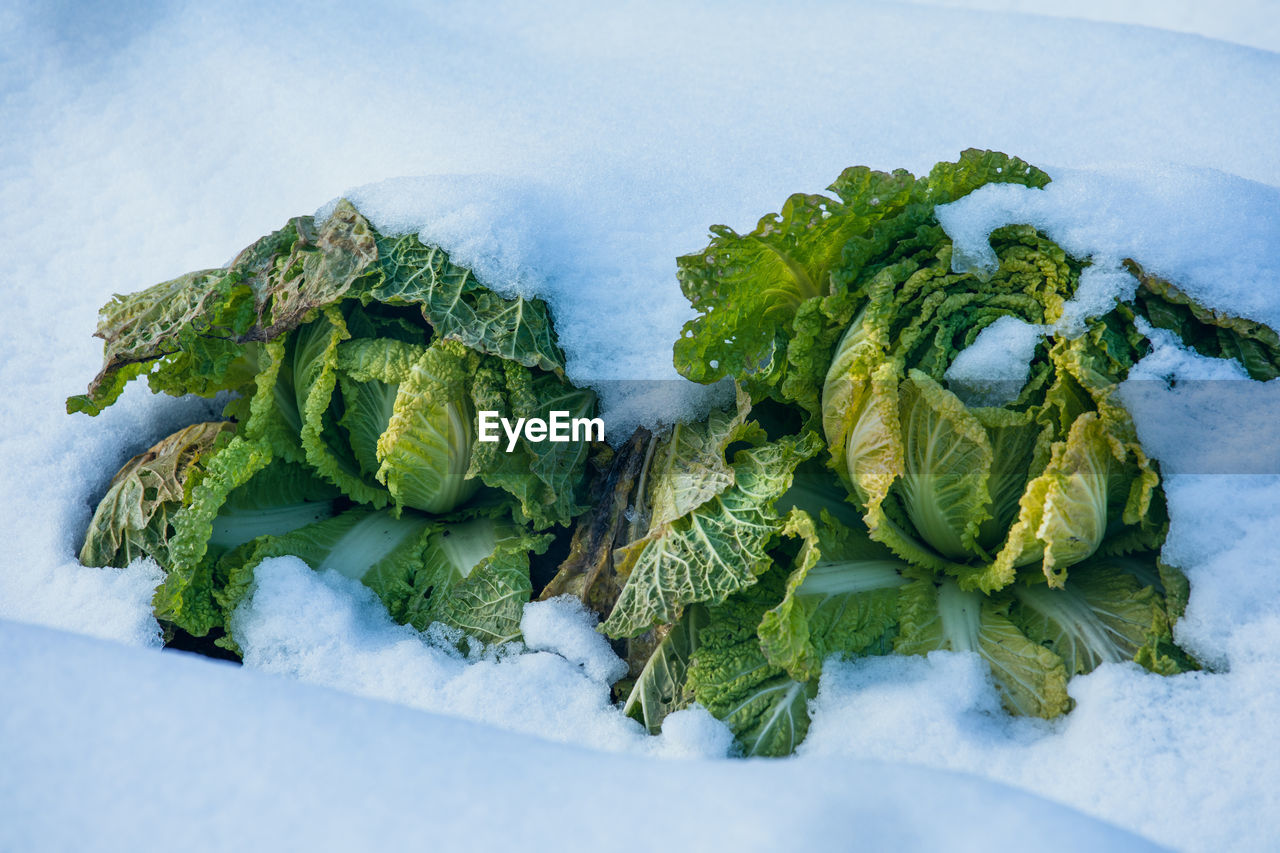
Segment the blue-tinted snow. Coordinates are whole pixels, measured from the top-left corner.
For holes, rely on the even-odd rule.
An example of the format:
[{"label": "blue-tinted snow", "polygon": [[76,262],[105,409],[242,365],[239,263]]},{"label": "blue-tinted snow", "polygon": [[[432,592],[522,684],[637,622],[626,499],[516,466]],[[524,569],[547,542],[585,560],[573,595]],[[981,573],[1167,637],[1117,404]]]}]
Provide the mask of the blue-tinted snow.
[{"label": "blue-tinted snow", "polygon": [[[1091,258],[1104,271],[1126,258],[1137,259],[1147,272],[1169,278],[1194,299],[1214,307],[1280,329],[1280,189],[1213,170],[1169,165],[1082,169],[1049,168],[1053,181],[1041,190],[1009,184],[988,185],[951,204],[939,208],[938,219],[955,242],[954,267],[990,268],[996,260],[986,237],[996,228],[1011,223],[1036,225],[1075,257]],[[1112,286],[1118,295],[1134,285],[1128,276],[1114,275]],[[1104,305],[1109,302],[1098,293],[1092,303]]]},{"label": "blue-tinted snow", "polygon": [[343,850],[592,851],[651,851],[666,841],[691,850],[927,849],[984,850],[1014,838],[1033,839],[1036,850],[1142,851],[1155,845],[1068,808],[977,777],[877,762],[834,760],[795,762],[664,761],[599,753],[252,672],[178,653],[145,652],[0,620],[0,682],[7,686],[0,712],[0,849],[11,850]]},{"label": "blue-tinted snow", "polygon": [[[287,7],[151,2],[131,8],[47,4],[0,8],[0,478],[0,614],[147,646],[159,637],[146,605],[156,569],[82,570],[73,557],[93,502],[121,463],[179,425],[209,415],[205,403],[154,398],[138,386],[101,418],[66,417],[61,402],[97,371],[101,348],[88,334],[107,296],[225,261],[254,238],[347,192],[364,198],[374,218],[449,240],[500,287],[549,297],[576,377],[671,378],[669,346],[689,313],[675,283],[674,257],[701,247],[713,222],[745,230],[795,191],[819,191],[849,164],[921,171],[969,146],[1000,148],[1052,169],[1059,193],[1071,168],[1149,200],[1150,228],[1100,206],[1082,251],[1152,250],[1155,271],[1205,281],[1230,269],[1236,297],[1264,312],[1276,286],[1260,233],[1280,178],[1280,56],[1173,32],[885,4],[704,5],[448,4],[427,9],[314,2]],[[1279,728],[1280,576],[1275,547],[1280,489],[1272,479],[1190,475],[1169,484],[1173,524],[1166,554],[1186,567],[1196,590],[1178,636],[1224,671],[1164,679],[1113,666],[1071,683],[1079,708],[1055,726],[1004,718],[981,671],[957,655],[829,667],[805,758],[779,763],[661,765],[508,734],[216,666],[17,627],[5,631],[0,830],[18,840],[82,846],[105,837],[236,839],[256,829],[281,843],[381,841],[425,813],[437,838],[507,841],[514,826],[544,842],[551,813],[562,845],[631,838],[617,823],[635,813],[603,780],[633,780],[647,812],[658,800],[690,838],[746,849],[749,841],[841,844],[851,824],[921,834],[918,846],[943,840],[1092,842],[1024,794],[899,768],[884,776],[833,754],[961,768],[1041,793],[1184,849],[1262,848],[1280,826],[1280,754],[1265,738]],[[469,705],[452,679],[412,683],[403,673],[431,656],[418,638],[383,633],[354,594],[286,566],[246,614],[260,632],[247,651],[252,665],[344,690],[522,727],[518,696],[485,692],[508,673],[481,660]],[[531,731],[564,712],[562,738],[625,752],[639,742],[579,665],[549,651],[531,655],[525,695],[542,702]],[[724,750],[723,731],[693,709],[662,737],[665,754],[705,755]],[[659,419],[698,402],[655,392],[632,411]],[[1181,247],[1154,239],[1178,216],[1201,225]],[[402,196],[369,186],[400,175],[433,176]],[[789,792],[803,820],[783,824],[770,807]],[[173,768],[212,767],[207,785]],[[731,807],[737,822],[704,819]]]}]

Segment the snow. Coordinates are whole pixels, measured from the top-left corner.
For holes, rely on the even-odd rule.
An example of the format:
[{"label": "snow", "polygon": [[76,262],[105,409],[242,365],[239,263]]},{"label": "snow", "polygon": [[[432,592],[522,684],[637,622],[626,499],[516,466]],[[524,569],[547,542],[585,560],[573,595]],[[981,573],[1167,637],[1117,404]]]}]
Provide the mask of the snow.
[{"label": "snow", "polygon": [[949,389],[968,404],[978,406],[1000,406],[1015,399],[1025,384],[1030,372],[1030,365],[1036,348],[1043,336],[1043,328],[1011,316],[1003,316],[981,331],[972,343],[958,354],[944,374]]},{"label": "snow", "polygon": [[1280,51],[1280,16],[1275,15],[1274,0],[1219,0],[1211,4],[1192,0],[1044,0],[911,0],[917,4],[1003,12],[1015,12],[1141,25],[1213,38],[1272,51]]},{"label": "snow", "polygon": [[[594,618],[579,605],[560,600],[528,604],[522,624],[531,655],[508,645],[468,659],[453,649],[447,633],[424,637],[412,628],[394,623],[371,590],[335,572],[315,573],[295,557],[266,560],[255,572],[255,588],[233,617],[233,630],[243,648],[246,667],[430,711],[499,725],[506,729],[611,751],[663,751],[662,738],[650,740],[639,724],[614,711],[610,702],[609,685],[625,672],[625,664],[614,655],[605,638],[594,631]],[[708,738],[707,757],[723,757],[726,753],[722,739]],[[677,750],[685,755],[697,751],[685,736]]]},{"label": "snow", "polygon": [[[1276,778],[1280,761],[1263,732],[1274,726],[1274,661],[1236,665],[1228,675],[1195,673],[1166,678],[1142,672],[1133,664],[1107,664],[1069,683],[1076,708],[1058,724],[1001,715],[985,669],[976,656],[934,653],[926,658],[889,657],[824,668],[814,725],[800,751],[803,757],[904,760],[925,766],[974,772],[1065,802],[1178,848],[1266,850],[1275,844],[1280,794],[1259,781]],[[1221,848],[1204,840],[1221,838]]]},{"label": "snow", "polygon": [[1097,258],[1096,263],[1082,270],[1075,294],[1064,303],[1062,315],[1055,324],[1055,331],[1072,338],[1083,333],[1088,319],[1104,315],[1114,307],[1116,300],[1128,301],[1136,294],[1139,283],[1136,277],[1113,260],[1105,261]]},{"label": "snow", "polygon": [[[1091,257],[1102,270],[1113,269],[1120,260],[1133,257],[1150,273],[1174,280],[1187,295],[1222,310],[1280,328],[1280,300],[1269,283],[1280,281],[1280,189],[1204,168],[1162,165],[1081,169],[1049,168],[1052,182],[1041,190],[1010,184],[992,184],[938,210],[939,221],[955,242],[953,266],[959,270],[992,268],[996,258],[986,238],[994,228],[1013,223],[1031,224],[1044,231],[1069,253],[1082,258]],[[1117,293],[1124,287],[1122,277],[1116,276]]]},{"label": "snow", "polygon": [[532,650],[555,652],[570,662],[580,666],[589,679],[608,685],[623,677],[627,672],[626,664],[614,653],[606,638],[596,630],[597,617],[575,597],[566,595],[543,602],[526,603],[520,626],[525,645]]},{"label": "snow", "polygon": [[993,803],[1000,803],[1000,837],[1036,838],[1037,850],[1157,850],[1147,842],[1063,806],[972,776],[872,762],[826,760],[810,762],[666,761],[596,753],[497,730],[483,725],[351,696],[176,653],[155,654],[0,620],[0,680],[8,686],[0,714],[0,793],[6,819],[0,822],[0,849],[154,850],[178,844],[187,849],[395,849],[420,847],[424,838],[444,850],[653,850],[659,836],[695,850],[821,849],[852,844],[871,849],[989,850],[993,835]]},{"label": "snow", "polygon": [[1144,449],[1160,460],[1165,475],[1253,475],[1280,474],[1280,382],[1251,383],[1242,365],[1233,359],[1207,358],[1184,346],[1170,331],[1144,328],[1155,348],[1135,366],[1119,390],[1121,400],[1134,417]]},{"label": "snow", "polygon": [[[358,584],[274,561],[237,617],[247,634],[245,670],[149,649],[159,638],[146,606],[157,570],[143,561],[122,571],[80,569],[74,555],[92,505],[120,464],[178,426],[210,415],[208,403],[155,397],[136,386],[100,418],[66,417],[61,404],[99,369],[94,314],[108,296],[226,260],[258,236],[345,193],[384,228],[421,231],[476,266],[493,287],[549,299],[574,378],[604,383],[610,435],[705,407],[707,394],[675,379],[668,349],[690,314],[674,278],[674,257],[703,247],[711,223],[746,229],[796,191],[819,191],[851,163],[922,171],[970,146],[999,148],[1048,169],[1055,179],[1044,192],[989,189],[968,200],[975,252],[1001,218],[1024,217],[1097,263],[1081,315],[1131,281],[1114,264],[1129,253],[1217,305],[1258,319],[1279,318],[1280,55],[1191,35],[1081,21],[885,4],[756,6],[443,5],[423,11],[314,2],[292,8],[155,2],[132,10],[51,4],[0,8],[0,286],[5,324],[0,359],[0,616],[93,635],[97,641],[13,623],[0,627],[0,848],[145,848],[178,836],[206,845],[357,847],[435,839],[444,847],[651,847],[630,803],[692,848],[839,846],[854,826],[867,847],[990,847],[993,834],[1075,849],[1139,844],[1042,796],[1183,849],[1266,849],[1280,831],[1277,677],[1280,671],[1279,477],[1226,475],[1158,434],[1163,411],[1215,411],[1219,430],[1262,410],[1271,386],[1209,378],[1231,370],[1158,349],[1137,388],[1170,391],[1138,426],[1161,460],[1187,468],[1166,483],[1173,523],[1165,555],[1188,571],[1194,592],[1177,634],[1213,671],[1164,679],[1112,665],[1070,684],[1079,707],[1059,724],[1005,718],[981,669],[959,654],[828,666],[802,757],[784,762],[724,762],[726,731],[698,707],[671,716],[661,737],[649,739],[608,704],[607,682],[617,670],[585,620],[552,601],[525,614],[535,653],[450,654],[447,639],[393,626]],[[1253,3],[1117,7],[1077,0],[1064,13],[1176,27],[1275,49],[1275,17]],[[1279,444],[1266,432],[1231,458],[1248,462]],[[1247,396],[1196,406],[1197,383]]]}]

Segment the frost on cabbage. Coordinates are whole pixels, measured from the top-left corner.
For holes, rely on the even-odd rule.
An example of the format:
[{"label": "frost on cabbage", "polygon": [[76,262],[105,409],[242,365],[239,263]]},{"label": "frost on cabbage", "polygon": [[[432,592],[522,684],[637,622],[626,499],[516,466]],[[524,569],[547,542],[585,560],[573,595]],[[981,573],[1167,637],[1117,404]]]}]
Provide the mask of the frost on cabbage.
[{"label": "frost on cabbage", "polygon": [[397,620],[423,628],[441,621],[487,644],[517,638],[522,605],[532,596],[529,562],[581,509],[588,444],[519,442],[512,452],[477,440],[476,411],[493,410],[513,419],[563,410],[580,417],[594,414],[594,394],[568,384],[546,307],[541,301],[496,295],[444,252],[410,235],[382,236],[345,200],[324,223],[302,216],[244,250],[227,268],[195,272],[129,296],[117,296],[104,308],[97,334],[105,340],[105,365],[85,394],[69,399],[68,410],[96,414],[117,399],[126,381],[143,375],[155,392],[226,396],[225,420],[192,425],[162,440],[121,469],[95,511],[80,557],[87,566],[123,566],[139,556],[153,557],[167,573],[154,598],[154,611],[164,626],[236,648],[227,617],[251,585],[254,567],[270,556],[297,555],[317,569],[335,569],[372,587]]},{"label": "frost on cabbage", "polygon": [[[1174,643],[1172,628],[1187,600],[1187,579],[1159,556],[1169,526],[1158,465],[1145,454],[1115,388],[1151,345],[1140,328],[1167,328],[1206,355],[1239,358],[1255,379],[1271,379],[1280,365],[1280,344],[1273,330],[1199,306],[1130,259],[1137,295],[1079,323],[1059,323],[1088,265],[1030,226],[1003,227],[990,236],[996,269],[961,272],[934,209],[992,181],[1043,187],[1050,178],[1025,162],[996,152],[970,150],[923,176],[850,167],[830,186],[831,195],[795,195],[746,235],[717,225],[705,250],[678,259],[679,280],[696,313],[673,348],[676,368],[692,381],[737,383],[737,404],[702,423],[680,424],[615,461],[617,489],[600,499],[626,505],[610,537],[582,537],[556,588],[576,592],[607,616],[603,630],[627,642],[632,674],[624,687],[626,711],[656,732],[666,714],[695,700],[728,723],[745,755],[785,755],[804,737],[822,663],[832,655],[924,654],[942,649],[975,653],[985,660],[1010,712],[1051,718],[1069,711],[1068,680],[1105,662],[1133,661],[1157,673],[1173,674],[1198,665]],[[1015,321],[1041,330],[1025,380],[981,394],[948,379],[948,368],[985,328]],[[595,530],[620,513],[616,507],[595,512]]]}]

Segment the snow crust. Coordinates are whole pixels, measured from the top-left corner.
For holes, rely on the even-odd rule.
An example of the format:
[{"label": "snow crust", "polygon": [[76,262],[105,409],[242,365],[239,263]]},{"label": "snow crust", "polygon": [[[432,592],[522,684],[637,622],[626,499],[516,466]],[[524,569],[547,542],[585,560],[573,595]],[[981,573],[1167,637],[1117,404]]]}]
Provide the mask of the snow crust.
[{"label": "snow crust", "polygon": [[[1275,660],[1234,663],[1230,673],[1196,673],[1164,678],[1140,671],[1136,664],[1108,664],[1070,682],[1069,690],[1078,706],[1059,723],[1012,718],[1002,713],[983,664],[974,654],[933,653],[926,658],[894,656],[824,667],[814,724],[801,750],[802,762],[817,756],[902,760],[930,767],[963,770],[1005,781],[1132,828],[1175,849],[1215,849],[1203,839],[1217,836],[1231,849],[1268,850],[1274,843],[1280,798],[1274,790],[1242,791],[1242,782],[1276,778],[1280,762],[1260,734],[1274,725]],[[1277,638],[1276,622],[1265,624],[1265,636]],[[1256,640],[1261,626],[1254,623],[1248,631]]]},{"label": "snow crust", "polygon": [[[574,378],[603,384],[613,430],[697,412],[711,393],[675,379],[669,349],[690,313],[675,283],[675,256],[702,248],[712,222],[746,230],[795,191],[818,191],[851,163],[921,171],[969,146],[1000,148],[1050,170],[1055,180],[1043,193],[990,188],[961,203],[974,248],[1001,219],[1023,217],[1096,263],[1092,306],[1127,284],[1114,264],[1128,253],[1217,306],[1275,323],[1280,183],[1280,56],[1185,35],[1083,22],[881,4],[598,8],[590,4],[439,6],[423,11],[314,2],[294,7],[162,3],[128,11],[50,5],[0,9],[0,318],[0,615],[143,647],[159,643],[147,603],[158,572],[143,561],[123,571],[81,569],[73,557],[94,502],[120,464],[181,425],[211,416],[207,402],[154,397],[137,385],[100,418],[66,417],[61,404],[98,370],[101,346],[87,335],[108,295],[223,262],[256,237],[345,193],[383,228],[424,232],[476,267],[493,287],[549,299]],[[1024,792],[1030,790],[1186,850],[1267,849],[1280,831],[1279,703],[1280,663],[1280,477],[1226,475],[1188,460],[1166,484],[1173,524],[1164,554],[1187,570],[1194,592],[1177,634],[1213,671],[1165,679],[1110,665],[1070,684],[1078,709],[1055,725],[1005,717],[981,668],[960,655],[827,666],[803,756],[793,761],[720,763],[728,733],[699,708],[672,715],[661,738],[648,739],[608,704],[606,682],[617,670],[582,619],[553,603],[530,607],[526,629],[543,651],[464,658],[387,620],[360,586],[281,560],[264,569],[243,619],[247,670],[6,623],[0,632],[0,847],[146,847],[177,832],[212,848],[273,839],[278,846],[361,847],[433,836],[445,847],[507,847],[518,830],[531,850],[653,846],[618,817],[640,802],[696,849],[839,846],[853,826],[884,848],[990,847],[994,811],[1002,836],[1085,850],[1138,844]],[[1187,408],[1245,422],[1272,387],[1221,379],[1222,371],[1163,346],[1143,366],[1145,387],[1187,394],[1199,377],[1247,396]],[[1189,448],[1139,411],[1139,432],[1172,467]],[[1218,14],[1208,34],[1264,33],[1266,21]],[[903,765],[968,770],[1023,789]],[[1280,446],[1261,431],[1252,452]],[[678,768],[646,756],[693,757]]]}]

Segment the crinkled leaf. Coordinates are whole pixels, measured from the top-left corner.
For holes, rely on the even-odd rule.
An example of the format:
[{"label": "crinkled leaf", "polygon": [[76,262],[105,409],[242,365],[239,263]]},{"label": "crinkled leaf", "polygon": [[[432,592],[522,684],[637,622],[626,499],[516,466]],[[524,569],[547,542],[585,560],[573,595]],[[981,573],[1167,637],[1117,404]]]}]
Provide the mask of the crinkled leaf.
[{"label": "crinkled leaf", "polygon": [[216,556],[262,536],[277,536],[333,516],[347,504],[336,488],[318,478],[304,466],[275,458],[267,466],[256,472],[250,480],[230,492],[214,517],[207,550],[207,555]]},{"label": "crinkled leaf", "polygon": [[[205,349],[206,358],[175,365],[167,384],[176,389],[183,365],[189,368],[198,365],[209,371],[198,373],[196,381],[205,390],[236,386],[217,381],[216,367],[224,373],[241,353],[231,337],[246,330],[254,314],[251,290],[239,282],[235,270],[199,270],[131,295],[117,295],[102,309],[96,336],[104,339],[104,365],[85,393],[67,400],[67,412],[83,411],[93,416],[116,401],[128,380],[150,371],[160,358],[181,358],[183,342],[203,341],[202,335],[221,337],[221,358],[209,358],[210,348]],[[228,302],[249,307],[248,314],[223,309]]]},{"label": "crinkled leaf", "polygon": [[721,603],[733,593],[754,583],[757,576],[773,564],[766,550],[777,537],[785,521],[774,511],[774,504],[789,489],[796,465],[820,449],[820,438],[808,432],[797,439],[789,438],[739,451],[732,465],[734,486],[667,525],[651,528],[648,535],[614,554],[616,567],[628,579],[610,616],[601,628],[612,637],[634,636],[652,627],[676,621],[683,606],[697,602]]},{"label": "crinkled leaf", "polygon": [[1006,544],[991,567],[965,577],[966,583],[987,590],[1003,587],[1012,581],[1014,569],[1040,559],[1045,577],[1051,586],[1060,587],[1065,580],[1067,568],[1091,556],[1099,547],[1107,530],[1109,473],[1116,462],[1115,449],[1100,418],[1088,412],[1075,420],[1065,442],[1054,443],[1052,460],[1042,474],[1029,483],[1021,501],[1018,520],[1012,527]]},{"label": "crinkled leaf", "polygon": [[[409,512],[397,517],[387,510],[379,511],[361,507],[281,535],[261,537],[246,548],[224,557],[219,566],[220,574],[227,578],[217,594],[219,605],[229,614],[249,591],[255,570],[265,559],[284,556],[297,556],[317,571],[333,570],[371,586],[391,609],[399,590],[385,579],[410,577],[421,562],[424,542],[433,529],[430,518]],[[382,580],[381,584],[370,583],[366,578]]]},{"label": "crinkled leaf", "polygon": [[190,480],[207,455],[213,453],[218,438],[235,434],[234,425],[225,421],[194,424],[166,437],[145,452],[128,461],[114,477],[106,494],[97,506],[80,553],[80,562],[87,566],[125,566],[138,557],[150,556],[162,565],[167,564],[171,516],[182,507],[186,495],[193,484]]},{"label": "crinkled leaf", "polygon": [[175,624],[195,636],[203,636],[223,622],[223,615],[214,598],[213,559],[206,559],[215,519],[231,492],[243,485],[271,462],[271,450],[266,444],[236,437],[205,463],[202,480],[192,489],[188,503],[171,518],[174,531],[169,544],[169,564],[164,582],[157,588],[152,604],[157,618]]},{"label": "crinkled leaf", "polygon": [[809,725],[808,703],[817,693],[817,681],[796,681],[766,659],[757,636],[757,628],[765,611],[776,603],[783,593],[784,572],[774,571],[762,576],[760,583],[746,589],[721,604],[709,608],[706,627],[698,632],[698,646],[692,656],[687,677],[687,692],[732,730],[739,750],[745,756],[783,756],[792,753],[805,736]]},{"label": "crinkled leaf", "polygon": [[378,337],[346,341],[339,344],[337,356],[338,381],[345,409],[340,422],[349,439],[351,449],[365,477],[374,478],[381,464],[377,456],[378,441],[387,428],[392,417],[400,383],[407,378],[413,365],[424,355],[425,347],[395,339]]},{"label": "crinkled leaf", "polygon": [[[509,453],[507,435],[499,429],[499,441],[475,443],[468,474],[481,479],[486,485],[501,489],[518,500],[520,517],[531,522],[539,529],[555,524],[568,525],[581,511],[582,483],[590,444],[580,431],[577,440],[530,442],[522,435]],[[552,374],[536,372],[514,362],[497,362],[488,358],[475,373],[472,393],[476,410],[491,410],[515,423],[518,419],[535,417],[549,420],[552,411],[566,412],[571,424],[574,419],[589,419],[595,416],[596,398],[592,391],[575,388]]]},{"label": "crinkled leaf", "polygon": [[905,510],[915,529],[930,546],[949,559],[963,560],[973,557],[980,524],[990,517],[987,485],[993,462],[993,453],[986,430],[954,394],[944,389],[922,372],[912,369],[900,389],[899,398],[904,464],[898,486]]},{"label": "crinkled leaf", "polygon": [[699,382],[712,382],[721,378],[768,371],[776,354],[785,347],[788,325],[802,303],[831,293],[830,271],[840,262],[845,242],[866,232],[877,222],[900,211],[909,200],[915,178],[903,170],[890,174],[857,167],[846,171],[830,189],[839,193],[839,200],[819,195],[792,195],[779,213],[763,217],[754,231],[741,235],[724,226],[713,227],[711,244],[703,252],[678,259],[678,276],[684,293],[701,316],[687,323],[675,349],[676,366],[685,376]]},{"label": "crinkled leaf", "polygon": [[475,353],[456,342],[438,341],[428,348],[410,368],[399,386],[387,428],[377,441],[378,479],[384,483],[397,504],[437,514],[451,511],[471,497],[481,483],[467,474],[476,437],[475,416],[467,390],[468,379],[480,361]]},{"label": "crinkled leaf", "polygon": [[457,340],[476,350],[562,375],[564,366],[545,304],[535,299],[502,297],[478,282],[471,271],[452,263],[442,249],[424,244],[415,236],[380,236],[347,200],[340,200],[329,218],[317,224],[312,217],[298,217],[244,250],[226,269],[200,270],[129,296],[117,296],[103,308],[97,334],[105,340],[104,366],[85,394],[68,398],[68,410],[96,414],[117,399],[127,380],[149,374],[152,390],[175,394],[195,393],[208,396],[223,390],[251,391],[262,342],[273,341],[314,318],[322,309],[358,301],[416,306],[438,338]]},{"label": "crinkled leaf", "polygon": [[762,443],[765,439],[764,429],[747,418],[751,409],[749,397],[738,387],[736,408],[732,411],[716,409],[702,422],[676,424],[657,446],[648,476],[649,493],[646,497],[650,516],[649,525],[662,527],[694,510],[733,485],[735,476],[726,456],[727,447],[736,442]]},{"label": "crinkled leaf", "polygon": [[1176,332],[1184,344],[1210,358],[1233,358],[1242,364],[1253,380],[1269,381],[1280,375],[1280,334],[1266,325],[1235,316],[1197,303],[1170,281],[1149,273],[1136,261],[1129,259],[1124,264],[1139,280],[1140,286],[1134,300],[1142,315],[1156,327]]},{"label": "crinkled leaf", "polygon": [[380,508],[386,505],[389,499],[388,490],[363,472],[348,438],[338,425],[340,411],[335,402],[339,345],[350,338],[344,319],[336,308],[328,307],[316,320],[301,327],[294,335],[292,350],[293,361],[291,376],[297,409],[301,414],[300,443],[308,465],[354,500]]},{"label": "crinkled leaf", "polygon": [[389,510],[355,509],[279,536],[265,536],[223,559],[218,570],[227,579],[216,595],[220,604],[229,613],[249,590],[256,567],[266,558],[290,555],[299,557],[318,571],[332,570],[361,581],[378,595],[394,620],[424,630],[432,623],[441,622],[485,644],[516,640],[524,604],[530,599],[529,554],[543,552],[552,537],[533,533],[502,518],[504,508],[497,504],[460,516],[437,519],[408,509],[398,515]]},{"label": "crinkled leaf", "polygon": [[804,303],[835,294],[865,269],[874,258],[890,252],[897,243],[931,220],[934,205],[950,202],[989,182],[1010,182],[1039,187],[1048,183],[1048,175],[1000,152],[969,150],[955,163],[938,163],[927,178],[917,179],[902,169],[890,174],[856,166],[846,170],[829,188],[837,197],[797,194],[788,199],[780,213],[763,217],[754,231],[741,235],[722,225],[712,228],[712,242],[703,252],[678,259],[678,275],[684,292],[701,316],[687,323],[675,349],[675,364],[682,374],[698,382],[713,382],[723,377],[770,373],[794,334],[794,322]]},{"label": "crinkled leaf", "polygon": [[345,299],[355,282],[376,263],[377,253],[370,225],[344,199],[327,222],[317,228],[310,217],[300,217],[246,249],[226,269],[198,271],[128,296],[117,296],[103,309],[97,334],[105,340],[104,367],[89,387],[89,393],[68,400],[68,410],[94,414],[114,402],[128,378],[154,370],[152,390],[209,395],[221,390],[243,387],[253,376],[252,364],[243,363],[254,355],[245,348],[254,342],[271,340],[299,324],[316,309]]},{"label": "crinkled leaf", "polygon": [[228,592],[230,569],[252,554],[257,543],[315,525],[336,515],[346,503],[333,486],[317,478],[306,467],[280,459],[271,459],[267,445],[235,439],[212,459],[198,485],[191,492],[190,504],[174,516],[175,534],[165,581],[157,591],[155,601],[156,615],[199,637],[222,624],[243,590]]},{"label": "crinkled leaf", "polygon": [[279,274],[268,278],[256,287],[261,316],[269,316],[271,324],[257,333],[264,339],[271,339],[283,331],[294,328],[320,308],[336,304],[352,293],[353,287],[362,276],[376,267],[379,256],[375,230],[346,199],[339,201],[329,218],[317,227],[309,217],[296,220],[299,238]]},{"label": "crinkled leaf", "polygon": [[519,638],[523,607],[531,599],[532,589],[529,574],[529,554],[544,552],[553,537],[529,533],[527,528],[483,517],[456,523],[443,522],[426,540],[421,562],[409,578],[366,577],[365,581],[389,601],[391,593],[383,594],[382,589],[402,588],[406,582],[412,591],[399,606],[388,606],[395,618],[423,630],[432,622],[442,622],[486,643],[503,643]]},{"label": "crinkled leaf", "polygon": [[439,337],[458,341],[476,350],[524,365],[563,374],[564,358],[557,345],[545,303],[540,300],[521,297],[503,298],[480,283],[469,269],[454,264],[442,249],[424,244],[413,233],[394,237],[379,237],[378,244],[381,259],[380,280],[370,291],[374,299],[390,304],[410,304],[418,306]]}]

